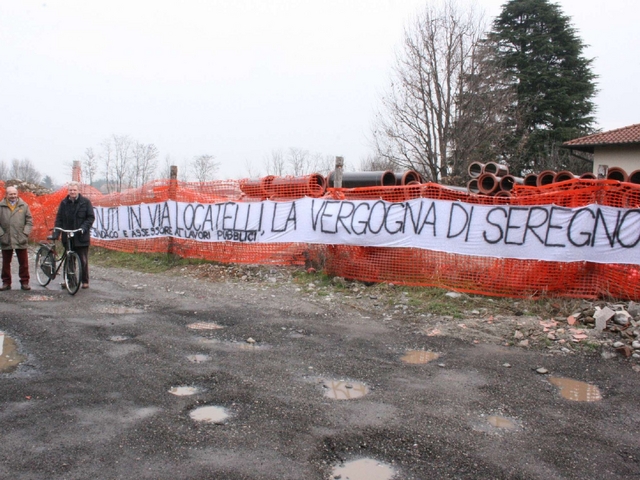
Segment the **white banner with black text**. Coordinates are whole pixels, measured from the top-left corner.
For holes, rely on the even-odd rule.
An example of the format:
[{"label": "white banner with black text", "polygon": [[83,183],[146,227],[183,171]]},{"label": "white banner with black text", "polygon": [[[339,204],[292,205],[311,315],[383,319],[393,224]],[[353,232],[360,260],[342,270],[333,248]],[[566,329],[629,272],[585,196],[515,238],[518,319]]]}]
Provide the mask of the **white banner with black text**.
[{"label": "white banner with black text", "polygon": [[96,218],[92,230],[93,238],[104,240],[139,239],[169,236],[206,242],[338,244],[377,247],[411,247],[459,254],[506,258],[558,261],[562,262],[583,261],[606,263],[640,264],[640,209],[625,209],[595,205],[572,209],[551,205],[527,206],[488,206],[422,198],[399,203],[371,200],[356,201],[304,198],[287,202],[233,202],[206,204],[169,201],[131,206],[107,207],[94,206]]}]

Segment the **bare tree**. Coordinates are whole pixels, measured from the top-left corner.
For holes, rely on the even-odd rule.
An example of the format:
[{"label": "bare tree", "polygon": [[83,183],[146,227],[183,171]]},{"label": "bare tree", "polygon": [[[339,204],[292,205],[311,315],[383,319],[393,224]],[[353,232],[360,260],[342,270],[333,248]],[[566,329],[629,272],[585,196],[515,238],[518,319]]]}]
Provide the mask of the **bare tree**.
[{"label": "bare tree", "polygon": [[106,139],[102,144],[103,153],[102,157],[104,161],[103,167],[104,169],[105,183],[108,194],[113,191],[113,184],[112,173],[113,169],[114,157],[113,146],[110,139]]},{"label": "bare tree", "polygon": [[311,154],[308,150],[294,147],[289,147],[285,154],[282,149],[273,150],[269,155],[265,157],[264,164],[268,175],[285,176],[283,175],[301,176],[313,173],[320,173],[325,175],[333,170],[335,157],[318,153]]},{"label": "bare tree", "polygon": [[3,160],[1,161],[0,162],[0,180],[8,180],[9,178],[9,169],[6,162]]},{"label": "bare tree", "polygon": [[42,177],[41,173],[37,170],[29,159],[25,158],[21,160],[15,159],[12,160],[9,172],[9,178],[18,179],[31,184],[40,184]]},{"label": "bare tree", "polygon": [[455,147],[454,126],[460,113],[455,98],[464,88],[463,83],[472,66],[473,55],[483,29],[483,22],[471,9],[464,14],[458,11],[452,0],[446,0],[442,7],[427,6],[424,12],[418,16],[411,28],[406,29],[403,50],[397,57],[389,92],[382,98],[382,111],[377,117],[373,135],[378,155],[388,160],[397,167],[414,169],[429,179],[436,181],[443,175],[447,175],[451,151]]},{"label": "bare tree", "polygon": [[311,155],[310,158],[309,167],[307,173],[318,173],[325,176],[334,169],[335,165],[335,156],[329,155],[324,155],[318,152]]},{"label": "bare tree", "polygon": [[85,175],[89,182],[89,185],[93,185],[94,179],[98,171],[99,163],[99,158],[94,154],[93,148],[90,147],[85,150],[84,155],[81,160],[81,164]]},{"label": "bare tree", "polygon": [[133,142],[129,136],[121,136],[113,135],[112,137],[114,148],[113,176],[115,184],[116,191],[119,192],[128,187],[127,181],[131,167],[132,151]]},{"label": "bare tree", "polygon": [[212,179],[214,174],[219,167],[219,163],[214,161],[215,157],[212,155],[205,154],[193,158],[191,166],[195,177],[198,182],[203,183],[207,181]]},{"label": "bare tree", "polygon": [[287,153],[287,164],[289,165],[291,174],[294,176],[301,176],[310,173],[309,171],[310,160],[309,155],[309,151],[300,148],[290,147]]},{"label": "bare tree", "polygon": [[257,178],[261,176],[260,170],[255,168],[252,163],[249,159],[245,159],[245,169],[247,173],[247,178]]},{"label": "bare tree", "polygon": [[113,191],[120,192],[125,188],[129,187],[129,181],[131,177],[132,162],[133,156],[133,141],[128,135],[115,135],[115,134],[103,142],[105,176],[107,183],[107,187],[109,192]]},{"label": "bare tree", "polygon": [[184,157],[181,164],[178,169],[178,179],[183,182],[185,182],[189,181],[189,170],[191,169],[189,160],[185,158]]},{"label": "bare tree", "polygon": [[365,171],[381,171],[392,170],[396,169],[396,165],[388,158],[377,155],[370,155],[360,161],[360,170]]},{"label": "bare tree", "polygon": [[507,148],[508,139],[511,129],[507,127],[511,121],[509,114],[510,108],[516,101],[516,94],[512,80],[507,72],[499,66],[492,53],[493,46],[488,42],[480,42],[473,51],[469,70],[464,74],[456,99],[456,107],[458,114],[455,119],[452,131],[453,139],[448,159],[449,172],[454,176],[466,171],[469,164],[474,161],[483,162],[504,160],[504,153]]},{"label": "bare tree", "polygon": [[265,166],[267,175],[272,175],[281,176],[285,175],[285,160],[283,151],[280,149],[274,149],[265,159]]},{"label": "bare tree", "polygon": [[133,187],[138,187],[143,185],[151,179],[157,167],[157,158],[159,153],[154,144],[144,144],[136,142],[132,149],[132,159],[129,184]]}]

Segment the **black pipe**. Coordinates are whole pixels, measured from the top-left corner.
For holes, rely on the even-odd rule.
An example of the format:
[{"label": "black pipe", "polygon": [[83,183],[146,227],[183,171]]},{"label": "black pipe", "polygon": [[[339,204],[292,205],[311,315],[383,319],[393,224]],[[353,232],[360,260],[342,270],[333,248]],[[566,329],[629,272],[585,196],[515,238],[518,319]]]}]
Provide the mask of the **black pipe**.
[{"label": "black pipe", "polygon": [[[396,178],[393,172],[389,171],[372,171],[370,172],[343,172],[342,177],[342,188],[353,188],[379,186],[396,186]],[[333,179],[334,173],[332,170],[327,177],[327,184],[329,188],[334,188]]]}]

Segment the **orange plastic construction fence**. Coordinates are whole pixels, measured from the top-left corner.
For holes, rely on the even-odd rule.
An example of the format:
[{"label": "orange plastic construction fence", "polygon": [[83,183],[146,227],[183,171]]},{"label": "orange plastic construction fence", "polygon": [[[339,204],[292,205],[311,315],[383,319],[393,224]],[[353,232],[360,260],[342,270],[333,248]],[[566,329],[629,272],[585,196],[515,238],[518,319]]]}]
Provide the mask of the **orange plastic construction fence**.
[{"label": "orange plastic construction fence", "polygon": [[[189,239],[162,237],[149,239],[92,240],[93,245],[129,252],[166,252],[189,258],[197,258],[224,263],[291,265],[325,271],[328,275],[368,282],[382,282],[414,286],[432,286],[470,293],[511,297],[557,297],[640,299],[640,265],[508,259],[454,254],[414,248],[362,247],[297,243],[269,243],[205,242]],[[256,180],[230,180],[199,183],[170,180],[156,180],[141,187],[118,193],[104,194],[85,184],[80,191],[92,200],[94,206],[106,207],[161,202],[169,200],[207,204],[226,202],[259,202],[269,198],[276,201],[305,197],[344,199],[381,199],[391,202],[401,202],[417,198],[429,198],[489,205],[555,205],[573,208],[594,204],[635,209],[640,207],[640,185],[612,180],[572,179],[539,187],[514,185],[509,198],[471,194],[467,190],[429,183],[344,189],[327,188],[327,180],[317,174],[304,177],[266,177]],[[43,240],[52,228],[59,203],[66,196],[66,188],[50,194],[37,196],[29,192],[21,192],[20,197],[29,204],[34,218],[33,241]],[[0,182],[0,195],[5,196],[4,182]]]}]

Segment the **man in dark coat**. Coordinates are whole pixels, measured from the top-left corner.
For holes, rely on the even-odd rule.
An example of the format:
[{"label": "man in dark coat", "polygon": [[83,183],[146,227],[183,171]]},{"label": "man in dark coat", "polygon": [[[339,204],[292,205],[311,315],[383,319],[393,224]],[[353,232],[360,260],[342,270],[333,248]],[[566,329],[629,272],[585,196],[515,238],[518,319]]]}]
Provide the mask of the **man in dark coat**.
[{"label": "man in dark coat", "polygon": [[[83,229],[80,234],[75,234],[72,240],[72,246],[75,252],[79,255],[82,265],[82,288],[89,288],[89,276],[88,253],[90,242],[91,228],[95,219],[93,207],[89,199],[83,196],[79,192],[79,183],[75,182],[68,183],[68,196],[63,199],[58,209],[55,222],[55,227],[61,228],[67,230]],[[56,239],[60,235],[60,231],[54,231],[52,238]],[[66,246],[66,235],[63,235],[62,241]]]},{"label": "man in dark coat", "polygon": [[6,197],[4,201],[0,201],[0,248],[2,252],[2,284],[1,291],[11,290],[11,262],[14,250],[18,259],[21,288],[25,290],[30,290],[29,282],[28,253],[28,238],[32,228],[32,217],[29,207],[18,195],[17,187],[9,186],[6,190]]}]

